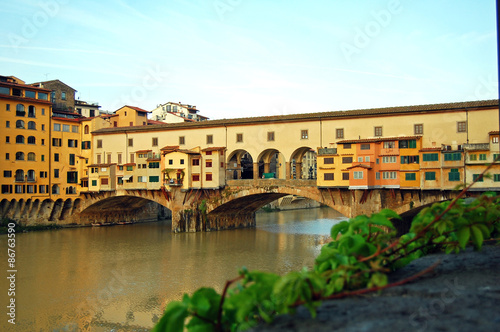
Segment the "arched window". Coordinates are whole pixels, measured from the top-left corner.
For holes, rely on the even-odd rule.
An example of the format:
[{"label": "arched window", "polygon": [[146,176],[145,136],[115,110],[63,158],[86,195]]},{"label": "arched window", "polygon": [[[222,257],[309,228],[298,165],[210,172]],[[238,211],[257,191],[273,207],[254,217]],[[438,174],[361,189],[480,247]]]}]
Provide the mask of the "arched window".
[{"label": "arched window", "polygon": [[56,184],[55,183],[52,187],[52,194],[59,194],[59,186]]},{"label": "arched window", "polygon": [[20,104],[17,104],[16,107],[16,116],[20,116],[24,117],[25,115],[25,110],[24,105]]},{"label": "arched window", "polygon": [[23,120],[17,120],[16,123],[16,128],[20,128],[23,129],[25,128],[25,124]]},{"label": "arched window", "polygon": [[36,161],[36,157],[35,153],[31,152],[29,152],[27,156],[27,160],[30,161]]},{"label": "arched window", "polygon": [[25,139],[23,135],[17,135],[16,138],[16,143],[19,144],[23,144],[25,143]]},{"label": "arched window", "polygon": [[22,152],[16,152],[16,160],[24,160],[25,158],[24,153]]},{"label": "arched window", "polygon": [[29,121],[28,124],[28,129],[35,130],[36,130],[36,123],[33,121]]},{"label": "arched window", "polygon": [[24,182],[25,178],[24,180],[24,170],[18,169],[17,171],[16,169],[15,180],[16,181],[20,182],[20,181]]},{"label": "arched window", "polygon": [[33,136],[29,136],[27,140],[27,143],[30,144],[36,144],[36,138]]},{"label": "arched window", "polygon": [[28,170],[27,175],[27,181],[32,182],[36,181],[35,180],[35,171],[33,170]]},{"label": "arched window", "polygon": [[28,107],[28,117],[32,117],[32,118],[36,117],[35,106],[31,105],[29,106]]},{"label": "arched window", "polygon": [[89,134],[89,126],[87,125],[85,125],[84,129],[84,133],[87,134]]}]

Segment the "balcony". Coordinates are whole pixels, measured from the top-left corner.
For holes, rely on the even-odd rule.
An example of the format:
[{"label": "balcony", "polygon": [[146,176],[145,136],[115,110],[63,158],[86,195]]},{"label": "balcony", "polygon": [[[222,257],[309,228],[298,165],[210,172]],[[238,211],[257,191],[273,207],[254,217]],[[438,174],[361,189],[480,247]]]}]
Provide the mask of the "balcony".
[{"label": "balcony", "polygon": [[487,151],[491,148],[490,147],[489,143],[477,143],[473,144],[463,144],[463,149],[467,151]]},{"label": "balcony", "polygon": [[172,179],[168,180],[165,184],[171,187],[179,187],[183,185],[183,181],[180,179]]},{"label": "balcony", "polygon": [[318,155],[330,155],[337,154],[337,148],[319,148],[318,151]]}]

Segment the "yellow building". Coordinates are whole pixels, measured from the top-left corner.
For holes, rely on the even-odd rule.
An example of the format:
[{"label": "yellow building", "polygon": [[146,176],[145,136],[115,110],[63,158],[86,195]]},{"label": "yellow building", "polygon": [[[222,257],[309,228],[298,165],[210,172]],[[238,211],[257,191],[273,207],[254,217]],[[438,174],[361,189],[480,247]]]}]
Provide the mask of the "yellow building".
[{"label": "yellow building", "polygon": [[13,77],[0,76],[0,125],[2,129],[2,154],[0,158],[0,165],[2,172],[0,180],[2,200],[33,201],[38,200],[50,199],[51,178],[49,172],[51,163],[50,152],[50,128],[51,104],[48,97],[51,90],[31,86]]}]

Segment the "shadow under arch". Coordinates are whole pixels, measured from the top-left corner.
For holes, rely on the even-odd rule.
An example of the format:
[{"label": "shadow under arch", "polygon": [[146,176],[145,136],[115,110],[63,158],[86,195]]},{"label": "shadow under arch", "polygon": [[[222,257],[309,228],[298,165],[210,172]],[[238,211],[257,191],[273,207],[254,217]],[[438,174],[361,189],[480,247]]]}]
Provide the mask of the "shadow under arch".
[{"label": "shadow under arch", "polygon": [[253,167],[254,159],[251,154],[247,151],[243,149],[238,149],[231,152],[228,156],[226,165],[227,165],[226,171],[227,179],[253,179]]},{"label": "shadow under arch", "polygon": [[290,175],[292,179],[300,179],[306,177],[306,178],[315,179],[316,177],[316,168],[317,170],[316,159],[317,153],[313,148],[305,146],[298,148],[291,154],[290,159],[291,171],[291,175]]}]

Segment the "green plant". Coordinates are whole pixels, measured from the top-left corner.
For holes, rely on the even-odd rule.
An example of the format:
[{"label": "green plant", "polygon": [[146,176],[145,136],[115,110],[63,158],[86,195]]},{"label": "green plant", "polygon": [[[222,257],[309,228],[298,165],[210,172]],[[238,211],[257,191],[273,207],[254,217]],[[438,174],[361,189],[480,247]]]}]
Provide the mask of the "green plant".
[{"label": "green plant", "polygon": [[298,306],[303,305],[308,308],[314,317],[319,301],[361,294],[403,284],[431,270],[433,266],[407,279],[389,284],[387,274],[430,252],[443,249],[446,253],[458,252],[471,243],[478,251],[486,239],[497,237],[500,232],[500,197],[493,193],[486,193],[471,201],[462,199],[470,186],[462,191],[454,201],[438,203],[424,209],[413,219],[410,232],[398,238],[391,220],[399,217],[394,211],[386,209],[369,217],[364,215],[339,223],[332,228],[331,235],[333,241],[323,246],[312,270],[305,269],[280,276],[270,273],[241,269],[238,277],[227,282],[221,295],[211,288],[201,288],[192,295],[185,295],[182,301],[169,303],[163,316],[153,331],[181,331],[184,327],[189,331],[242,331],[261,322],[270,322],[276,314],[293,313]]}]

